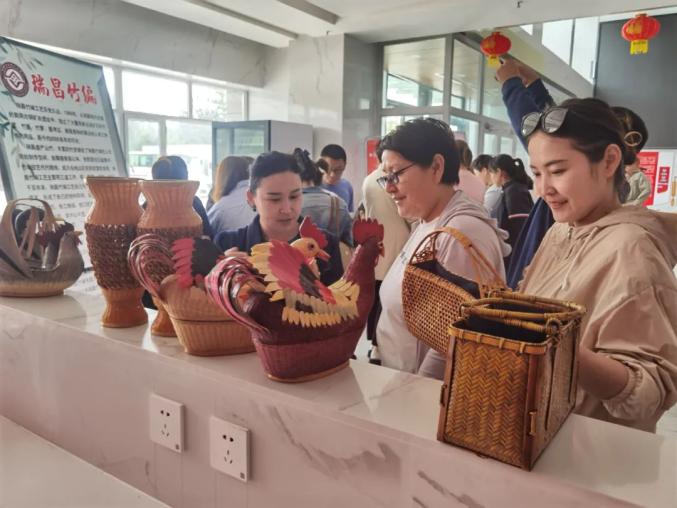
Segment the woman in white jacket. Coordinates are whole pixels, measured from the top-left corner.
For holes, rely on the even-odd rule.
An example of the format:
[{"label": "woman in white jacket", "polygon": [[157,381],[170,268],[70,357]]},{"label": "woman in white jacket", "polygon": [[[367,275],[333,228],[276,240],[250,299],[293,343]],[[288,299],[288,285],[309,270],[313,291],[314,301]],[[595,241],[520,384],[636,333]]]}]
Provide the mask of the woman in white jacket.
[{"label": "woman in white jacket", "polygon": [[[397,205],[398,213],[404,218],[417,220],[418,224],[386,275],[380,290],[382,311],[377,328],[377,338],[383,366],[438,378],[443,378],[445,359],[435,351],[428,348],[409,333],[404,319],[401,294],[404,271],[413,251],[424,237],[439,227],[448,226],[458,229],[469,238],[491,263],[498,273],[504,276],[503,258],[511,252],[504,240],[508,236],[497,228],[495,220],[491,219],[482,205],[455,188],[459,180],[459,156],[452,132],[448,125],[438,120],[427,118],[408,121],[388,134],[381,140],[377,151],[384,173],[378,180]],[[438,262],[451,272],[473,279],[475,275],[471,261],[463,247],[454,238],[446,237],[438,245]]]}]

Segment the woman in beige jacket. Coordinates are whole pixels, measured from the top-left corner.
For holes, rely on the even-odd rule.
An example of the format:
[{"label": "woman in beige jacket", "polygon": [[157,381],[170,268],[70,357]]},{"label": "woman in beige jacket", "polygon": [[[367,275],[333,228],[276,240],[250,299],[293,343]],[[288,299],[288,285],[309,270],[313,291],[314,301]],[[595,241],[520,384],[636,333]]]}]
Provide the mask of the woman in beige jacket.
[{"label": "woman in beige jacket", "polygon": [[677,401],[677,281],[673,273],[677,258],[677,215],[660,214],[635,206],[621,207],[624,182],[624,160],[632,158],[625,144],[623,127],[605,103],[595,99],[573,99],[544,112],[527,115],[523,120],[522,133],[528,140],[529,155],[537,189],[551,209],[557,223],[549,230],[520,284],[520,290],[527,293],[581,303],[588,309],[582,324],[577,413],[653,432],[661,415]]}]

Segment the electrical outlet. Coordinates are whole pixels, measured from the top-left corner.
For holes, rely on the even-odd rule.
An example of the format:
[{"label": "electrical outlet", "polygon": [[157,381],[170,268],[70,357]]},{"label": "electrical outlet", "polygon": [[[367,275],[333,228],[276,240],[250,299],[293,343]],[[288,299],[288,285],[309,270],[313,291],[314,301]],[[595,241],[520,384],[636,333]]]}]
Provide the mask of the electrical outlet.
[{"label": "electrical outlet", "polygon": [[168,448],[176,452],[180,453],[184,450],[183,434],[183,419],[184,405],[166,398],[159,396],[155,394],[151,394],[150,401],[150,437],[152,441]]},{"label": "electrical outlet", "polygon": [[210,463],[213,468],[219,471],[234,477],[244,482],[249,481],[249,435],[250,433],[248,429],[231,423],[212,416],[210,419]]}]

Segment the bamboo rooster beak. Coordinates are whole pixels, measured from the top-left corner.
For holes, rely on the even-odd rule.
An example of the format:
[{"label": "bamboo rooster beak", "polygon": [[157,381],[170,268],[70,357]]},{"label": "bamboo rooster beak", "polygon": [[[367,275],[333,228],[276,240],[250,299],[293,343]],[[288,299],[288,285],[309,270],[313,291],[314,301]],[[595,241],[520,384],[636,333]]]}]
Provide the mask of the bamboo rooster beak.
[{"label": "bamboo rooster beak", "polygon": [[317,255],[317,257],[325,261],[329,261],[330,259],[330,255],[325,251],[321,249],[320,249]]}]

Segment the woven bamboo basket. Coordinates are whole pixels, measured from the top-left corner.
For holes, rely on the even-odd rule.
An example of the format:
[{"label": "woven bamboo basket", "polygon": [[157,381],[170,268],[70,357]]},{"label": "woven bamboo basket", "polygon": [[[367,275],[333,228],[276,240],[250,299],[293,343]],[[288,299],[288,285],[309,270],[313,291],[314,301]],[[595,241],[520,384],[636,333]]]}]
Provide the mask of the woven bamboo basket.
[{"label": "woven bamboo basket", "polygon": [[546,299],[515,293],[496,291],[490,297],[462,305],[462,318],[448,329],[452,339],[447,355],[447,365],[441,393],[441,407],[437,439],[529,470],[560,428],[575,405],[577,382],[577,348],[581,321],[586,309],[573,303]]},{"label": "woven bamboo basket", "polygon": [[222,310],[209,298],[204,290],[194,286],[187,288],[179,287],[177,275],[170,275],[163,280],[160,287],[160,293],[162,300],[176,332],[178,338],[186,353],[199,356],[213,356],[237,354],[254,352],[255,348],[250,336],[249,330],[232,319],[226,312]]},{"label": "woven bamboo basket", "polygon": [[[493,289],[505,287],[505,283],[483,254],[472,244],[471,240],[457,229],[446,227],[431,232],[419,243],[405,269],[402,291],[403,312],[408,330],[416,337],[430,347],[441,353],[446,354],[449,341],[448,326],[460,318],[460,309],[462,304],[485,296]],[[463,246],[471,261],[476,275],[475,281],[470,280],[448,271],[437,261],[437,251],[440,235],[450,235]]]}]

